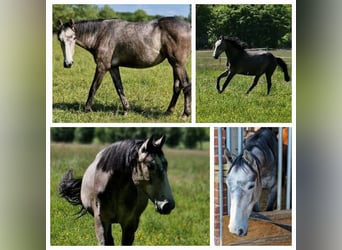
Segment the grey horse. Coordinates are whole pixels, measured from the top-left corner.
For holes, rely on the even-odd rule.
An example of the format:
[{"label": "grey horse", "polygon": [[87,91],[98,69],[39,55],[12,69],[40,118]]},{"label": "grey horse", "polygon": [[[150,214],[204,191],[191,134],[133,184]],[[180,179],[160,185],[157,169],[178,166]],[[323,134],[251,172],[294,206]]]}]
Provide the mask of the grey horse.
[{"label": "grey horse", "polygon": [[59,194],[72,204],[81,206],[83,213],[81,214],[89,213],[94,216],[94,221],[96,236],[100,245],[114,245],[114,240],[112,234],[112,223],[120,223],[122,230],[122,245],[132,245],[135,233],[138,227],[140,216],[145,209],[149,199],[154,203],[156,211],[161,214],[170,214],[175,207],[175,203],[169,183],[167,175],[167,161],[162,151],[162,147],[165,141],[165,136],[158,139],[150,138],[143,140],[126,140],[117,142],[109,146],[98,153],[95,159],[86,170],[83,178],[74,178],[71,169],[62,179],[59,186]]},{"label": "grey horse", "polygon": [[[63,24],[60,20],[60,27],[57,35],[60,42],[64,57],[64,67],[69,68],[73,65],[73,57],[76,44],[87,50],[93,55],[96,65],[96,70],[85,107],[85,111],[91,111],[91,108],[94,96],[101,83],[106,72],[109,70],[117,92],[121,100],[125,115],[129,111],[130,106],[125,96],[120,74],[119,67],[140,68],[146,68],[154,66],[163,62],[166,58],[173,69],[173,94],[166,113],[171,113],[175,110],[175,106],[181,91],[183,90],[184,96],[184,111],[182,117],[185,120],[191,113],[191,84],[186,69],[186,63],[191,51],[191,27],[189,23],[175,17],[164,17],[162,18],[145,22],[130,22],[118,19],[100,20],[89,20],[76,22],[72,21]],[[163,82],[164,78],[159,80]]]},{"label": "grey horse", "polygon": [[234,158],[226,148],[225,155],[232,164],[227,175],[227,184],[230,197],[230,214],[229,231],[234,234],[240,236],[246,235],[248,230],[248,219],[254,207],[254,211],[258,211],[259,207],[258,203],[260,198],[262,189],[265,188],[269,190],[266,210],[273,210],[277,193],[277,167],[278,153],[277,140],[273,131],[269,128],[262,128],[256,132],[253,136],[247,139],[242,153]]}]

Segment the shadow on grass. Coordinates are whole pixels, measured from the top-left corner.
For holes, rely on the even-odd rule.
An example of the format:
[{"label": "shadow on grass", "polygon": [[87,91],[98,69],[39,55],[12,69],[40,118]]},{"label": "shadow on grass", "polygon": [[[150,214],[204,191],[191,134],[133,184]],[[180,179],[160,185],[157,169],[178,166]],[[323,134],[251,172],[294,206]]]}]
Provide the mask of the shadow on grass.
[{"label": "shadow on grass", "polygon": [[[133,113],[137,115],[140,115],[148,119],[157,119],[170,116],[170,114],[165,111],[161,111],[159,107],[144,107],[141,105],[131,102],[130,104],[131,108],[128,113]],[[121,105],[111,104],[112,105],[100,104],[96,103],[92,105],[92,113],[104,113],[106,112],[110,114],[125,116],[124,115],[123,109]],[[59,103],[53,103],[53,110],[59,110],[67,112],[78,113],[85,113],[85,104],[77,103],[78,102],[70,103],[66,103],[63,102]],[[140,121],[135,121],[138,122]]]}]

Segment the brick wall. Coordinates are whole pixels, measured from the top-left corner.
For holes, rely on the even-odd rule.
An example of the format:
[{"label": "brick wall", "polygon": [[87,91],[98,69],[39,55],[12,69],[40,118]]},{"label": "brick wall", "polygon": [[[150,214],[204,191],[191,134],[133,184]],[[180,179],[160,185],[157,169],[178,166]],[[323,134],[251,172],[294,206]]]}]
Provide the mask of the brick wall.
[{"label": "brick wall", "polygon": [[[214,165],[215,163],[214,172],[215,170],[214,177],[214,239],[215,245],[219,245],[220,243],[220,206],[219,183],[219,168],[218,163],[219,165],[218,146],[218,128],[214,128]],[[223,186],[223,214],[226,215],[227,213],[227,187],[225,183],[225,178],[228,167],[226,160],[223,156],[222,158],[223,170],[222,180]],[[223,128],[221,128],[222,136],[222,153],[224,148],[224,147],[226,140],[226,130]]]}]

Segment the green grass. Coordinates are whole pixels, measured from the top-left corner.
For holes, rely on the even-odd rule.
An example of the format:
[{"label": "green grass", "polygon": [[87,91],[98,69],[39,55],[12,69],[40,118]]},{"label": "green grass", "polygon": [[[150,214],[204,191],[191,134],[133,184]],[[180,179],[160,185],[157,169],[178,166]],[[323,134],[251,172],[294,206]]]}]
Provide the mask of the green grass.
[{"label": "green grass", "polygon": [[[53,122],[123,122],[127,123],[136,122],[184,122],[181,118],[184,108],[184,97],[182,92],[177,103],[175,112],[171,115],[166,115],[165,112],[170,102],[173,91],[173,77],[172,68],[166,60],[161,64],[151,68],[143,69],[120,68],[121,76],[126,97],[132,109],[127,116],[122,116],[123,110],[121,102],[117,94],[109,72],[105,76],[103,81],[95,96],[92,108],[93,112],[85,113],[84,110],[89,91],[94,75],[96,66],[92,56],[88,51],[76,46],[74,58],[74,65],[69,69],[63,68],[63,55],[58,40],[54,36],[53,41],[53,112],[52,116]],[[188,75],[191,76],[191,55],[187,64]],[[191,122],[190,117],[185,122]]]},{"label": "green grass", "polygon": [[[166,148],[164,152],[169,164],[169,169],[168,174],[170,183],[176,203],[176,207],[170,215],[160,215],[154,211],[153,203],[151,201],[141,216],[139,227],[136,233],[134,245],[209,245],[210,241],[209,233],[210,229],[209,206],[209,150],[170,149]],[[97,245],[92,216],[86,215],[76,220],[76,214],[79,209],[58,196],[58,183],[68,169],[74,169],[74,176],[81,176],[87,167],[94,158],[97,152],[105,146],[101,145],[54,144],[53,144],[52,143],[51,148],[50,191],[50,213],[51,245]],[[119,225],[113,225],[113,233],[116,245],[120,245],[121,241],[121,230]]]},{"label": "green grass", "polygon": [[[196,118],[197,122],[214,122],[227,123],[236,122],[240,123],[275,122],[283,123],[292,121],[292,82],[285,82],[283,73],[278,67],[272,78],[272,87],[269,96],[266,95],[267,88],[265,76],[261,77],[256,87],[251,91],[249,95],[245,94],[253,80],[253,76],[248,76],[236,75],[222,94],[218,94],[216,87],[216,82],[217,78],[226,68],[226,58],[224,54],[218,60],[212,59],[212,51],[196,51]],[[291,75],[291,50],[280,50],[271,52],[278,57],[283,57],[288,66],[290,77]],[[221,88],[226,78],[222,78],[220,84]]]}]

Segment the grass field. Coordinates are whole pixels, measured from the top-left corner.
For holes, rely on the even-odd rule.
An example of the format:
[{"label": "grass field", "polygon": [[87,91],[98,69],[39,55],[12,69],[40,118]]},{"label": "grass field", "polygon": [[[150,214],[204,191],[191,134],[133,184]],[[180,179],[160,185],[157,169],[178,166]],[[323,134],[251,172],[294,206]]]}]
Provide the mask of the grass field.
[{"label": "grass field", "polygon": [[[164,152],[167,159],[169,168],[168,173],[170,183],[176,203],[176,207],[170,215],[160,215],[154,211],[153,203],[150,202],[140,219],[139,227],[136,233],[134,245],[209,245],[210,241],[209,233],[210,229],[209,206],[209,149],[203,150],[170,149],[166,148]],[[92,216],[86,215],[78,219],[75,214],[80,209],[71,205],[65,200],[59,197],[58,192],[58,183],[68,169],[73,169],[75,176],[81,176],[96,154],[105,145],[51,144],[50,190],[50,226],[51,232],[50,239],[51,245],[97,245]],[[119,225],[113,225],[113,233],[116,245],[120,245],[121,239],[121,230]]]},{"label": "grass field", "polygon": [[[218,94],[216,87],[216,82],[217,78],[226,68],[226,56],[222,55],[218,60],[212,59],[212,51],[196,51],[196,122],[211,122],[230,123],[235,122],[242,123],[271,122],[277,122],[282,123],[287,122],[291,122],[292,106],[292,81],[285,83],[283,73],[278,67],[272,77],[272,88],[269,96],[266,95],[267,88],[265,76],[261,77],[256,87],[251,91],[249,95],[245,94],[253,80],[253,76],[248,76],[236,75],[222,94]],[[278,50],[271,52],[275,55],[284,59],[288,66],[290,76],[291,78],[291,50]],[[226,78],[223,78],[220,83],[221,88]]]},{"label": "grass field", "polygon": [[[69,69],[63,68],[63,55],[58,40],[54,36],[53,41],[53,114],[52,118],[54,122],[123,122],[127,123],[136,122],[184,122],[181,118],[184,108],[184,97],[182,92],[179,98],[174,114],[170,115],[164,115],[170,102],[173,91],[173,76],[172,69],[166,59],[162,64],[146,69],[133,69],[120,67],[120,70],[126,97],[131,106],[131,110],[128,116],[122,116],[123,108],[108,71],[102,83],[95,96],[93,104],[93,112],[85,113],[84,109],[88,94],[94,75],[96,66],[92,56],[88,51],[76,46],[74,58],[74,65]],[[187,69],[189,77],[191,77],[191,55],[188,60]],[[191,122],[190,118],[185,122]]]}]

